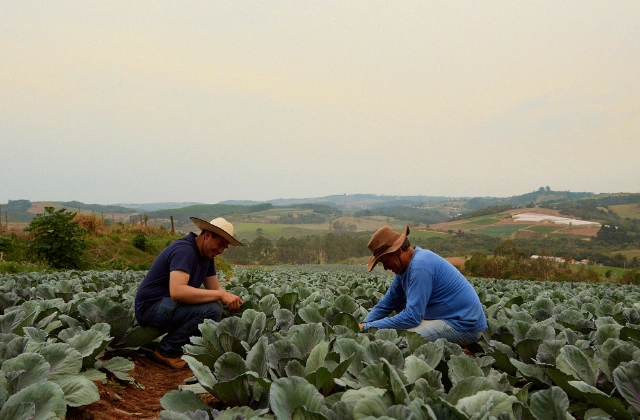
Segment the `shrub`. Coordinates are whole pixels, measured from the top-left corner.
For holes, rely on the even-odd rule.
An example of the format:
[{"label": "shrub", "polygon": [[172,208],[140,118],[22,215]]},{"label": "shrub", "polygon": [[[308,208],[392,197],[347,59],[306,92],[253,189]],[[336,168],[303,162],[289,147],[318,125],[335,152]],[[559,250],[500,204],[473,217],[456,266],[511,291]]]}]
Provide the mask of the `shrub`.
[{"label": "shrub", "polygon": [[625,272],[621,278],[620,281],[621,284],[640,285],[640,271],[633,269]]},{"label": "shrub", "polygon": [[52,207],[45,207],[45,213],[36,216],[25,230],[32,233],[33,237],[28,244],[28,249],[31,254],[46,261],[54,268],[79,268],[82,256],[82,251],[87,247],[84,238],[86,232],[77,222],[73,221],[76,213],[67,212],[65,207],[57,211]]},{"label": "shrub", "polygon": [[147,251],[150,247],[150,241],[146,236],[144,233],[137,233],[139,234],[135,235],[132,241],[133,246],[142,251]]},{"label": "shrub", "polygon": [[13,248],[13,242],[11,238],[2,236],[0,238],[0,252],[6,253],[12,250]]}]

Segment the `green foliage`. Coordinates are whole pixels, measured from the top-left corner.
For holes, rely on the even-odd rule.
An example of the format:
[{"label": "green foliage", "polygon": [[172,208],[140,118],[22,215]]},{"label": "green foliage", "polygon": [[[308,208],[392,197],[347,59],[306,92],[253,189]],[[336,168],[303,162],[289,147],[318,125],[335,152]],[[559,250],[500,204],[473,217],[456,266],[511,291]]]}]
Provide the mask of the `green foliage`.
[{"label": "green foliage", "polygon": [[132,243],[134,247],[142,251],[147,251],[150,247],[150,242],[147,237],[144,233],[139,233],[132,238]]},{"label": "green foliage", "polygon": [[54,268],[77,268],[81,265],[82,252],[86,247],[84,239],[86,231],[73,221],[76,213],[67,212],[65,208],[56,211],[53,207],[45,207],[45,213],[36,216],[25,230],[33,234],[33,238],[28,245],[28,249],[33,255],[46,261]]},{"label": "green foliage", "polygon": [[2,236],[0,238],[0,252],[6,253],[12,250],[13,248],[13,242],[11,238]]},{"label": "green foliage", "polygon": [[621,284],[640,285],[640,271],[639,271],[635,269],[628,271],[624,273],[620,281]]}]

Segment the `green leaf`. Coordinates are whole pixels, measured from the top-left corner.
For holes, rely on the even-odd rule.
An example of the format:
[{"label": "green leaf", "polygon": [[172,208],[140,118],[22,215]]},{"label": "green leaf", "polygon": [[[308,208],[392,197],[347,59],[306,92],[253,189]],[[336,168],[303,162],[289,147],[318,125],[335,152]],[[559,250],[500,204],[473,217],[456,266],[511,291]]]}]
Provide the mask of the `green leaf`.
[{"label": "green leaf", "polygon": [[407,404],[409,401],[409,396],[403,381],[396,370],[397,368],[393,365],[389,363],[386,359],[382,359],[385,367],[385,372],[389,378],[389,380],[394,399],[393,398],[393,402],[397,404]]},{"label": "green leaf", "polygon": [[325,341],[325,331],[321,323],[311,324],[295,325],[290,328],[288,338],[298,349],[303,359],[307,359],[312,349],[320,343]]},{"label": "green leaf", "polygon": [[417,357],[414,355],[409,355],[405,360],[405,366],[403,372],[409,384],[412,384],[426,372],[433,370],[433,368],[429,365],[422,359]]},{"label": "green leaf", "polygon": [[[276,321],[275,328],[282,331],[288,331],[291,326],[294,325],[295,320],[295,316],[292,312],[287,309],[281,309],[274,310],[274,317]],[[317,318],[321,321],[321,315]]]},{"label": "green leaf", "polygon": [[32,385],[47,381],[50,368],[49,364],[42,355],[34,353],[23,353],[14,358],[7,360],[3,363],[1,369],[4,373],[9,383],[9,393],[14,394]]},{"label": "green leaf", "polygon": [[381,358],[385,359],[395,366],[401,369],[404,367],[404,358],[400,349],[394,344],[390,342],[381,340],[375,340],[365,347],[364,356],[364,360],[368,365],[382,363]]},{"label": "green leaf", "polygon": [[235,353],[228,352],[222,355],[216,362],[214,366],[214,372],[219,382],[225,382],[230,381],[241,375],[249,371],[244,360],[241,356]]},{"label": "green leaf", "polygon": [[19,420],[32,420],[35,416],[35,404],[31,402],[20,402],[9,405],[10,404],[5,404],[0,411],[0,418],[4,419]]},{"label": "green leaf", "polygon": [[4,416],[6,406],[10,411],[12,405],[23,403],[30,403],[35,405],[35,414],[32,420],[47,420],[54,416],[63,419],[66,414],[66,404],[64,400],[64,394],[60,386],[52,382],[43,382],[39,383],[35,383],[21,390],[8,398],[0,413],[0,418],[4,419],[12,418]]},{"label": "green leaf", "polygon": [[614,382],[617,389],[627,402],[637,410],[640,411],[640,363],[635,361],[627,363],[624,363],[617,367],[613,372]]},{"label": "green leaf", "polygon": [[80,376],[72,377],[69,376],[60,378],[55,381],[63,391],[66,404],[73,407],[77,407],[90,404],[99,400],[100,400],[100,397],[97,386],[87,378]]},{"label": "green leaf", "polygon": [[259,376],[263,378],[267,377],[268,369],[268,360],[267,356],[268,342],[268,338],[265,336],[261,336],[257,342],[248,353],[246,361],[247,369],[251,371],[256,372]]},{"label": "green leaf", "polygon": [[105,369],[111,373],[120,380],[131,382],[134,382],[135,380],[130,374],[134,367],[134,362],[129,360],[122,357],[117,356],[105,362],[100,361],[96,361],[95,365],[96,369]]},{"label": "green leaf", "polygon": [[281,308],[286,309],[293,312],[299,300],[299,295],[295,292],[289,292],[289,293],[282,294],[278,300]]},{"label": "green leaf", "polygon": [[568,345],[561,349],[560,354],[556,360],[556,365],[558,369],[569,375],[574,375],[578,379],[582,380],[588,384],[594,386],[595,384],[597,373],[597,367],[594,361],[585,355],[579,348],[571,345]]},{"label": "green leaf", "polygon": [[414,356],[421,358],[430,366],[433,368],[436,368],[442,359],[444,352],[443,348],[431,342],[429,342],[422,345],[416,349],[413,353]]},{"label": "green leaf", "polygon": [[95,324],[89,330],[83,331],[73,336],[66,340],[67,343],[80,352],[83,357],[83,366],[88,367],[93,366],[95,359],[105,349],[112,339],[109,335],[109,324]]},{"label": "green leaf", "polygon": [[546,377],[544,372],[540,366],[527,364],[514,359],[510,359],[511,364],[521,373],[523,377],[540,385],[546,385],[551,386],[552,384],[550,380]]},{"label": "green leaf", "polygon": [[52,343],[42,348],[39,352],[50,365],[50,369],[48,377],[52,381],[65,376],[75,376],[79,374],[82,368],[82,356],[79,352],[69,345],[65,343]]},{"label": "green leaf", "polygon": [[324,362],[329,350],[329,343],[325,341],[317,344],[312,350],[307,360],[305,368],[305,375],[315,371],[319,368],[323,366]]},{"label": "green leaf", "polygon": [[631,419],[631,416],[627,412],[621,400],[617,398],[611,397],[594,387],[582,381],[569,381],[569,385],[578,390],[588,402],[597,406],[616,418],[617,419]]},{"label": "green leaf", "polygon": [[362,362],[364,353],[364,347],[357,343],[354,339],[348,338],[339,338],[334,342],[333,351],[337,352],[340,356],[340,360],[343,361],[353,356],[352,362],[348,369],[349,372],[357,378],[364,367]]},{"label": "green leaf", "polygon": [[196,377],[198,381],[209,393],[213,394],[213,388],[217,383],[216,379],[209,368],[203,364],[193,357],[184,355],[182,358],[184,360],[188,363],[189,367]]},{"label": "green leaf", "polygon": [[360,331],[359,323],[353,315],[344,312],[340,312],[332,319],[332,326],[344,326],[348,328],[352,331],[356,333]]},{"label": "green leaf", "polygon": [[482,390],[473,395],[459,399],[455,406],[458,409],[465,412],[470,415],[481,411],[485,407],[492,416],[496,417],[502,413],[512,414],[512,406],[518,399],[514,396],[505,394],[505,393],[493,390]]},{"label": "green leaf", "polygon": [[472,396],[481,391],[486,391],[493,390],[493,385],[486,377],[469,377],[461,380],[451,388],[445,399],[451,404],[456,405],[459,400],[463,398]]},{"label": "green leaf", "polygon": [[162,334],[160,330],[156,328],[150,327],[144,327],[136,326],[128,333],[126,337],[124,342],[123,347],[128,348],[136,349],[146,344],[151,342],[157,338]]},{"label": "green leaf", "polygon": [[249,377],[258,376],[252,372],[248,372],[235,377],[231,380],[227,381],[221,381],[213,386],[213,395],[217,397],[229,406],[245,406],[250,404],[251,400],[249,388]]},{"label": "green leaf", "polygon": [[201,410],[210,411],[211,407],[206,404],[194,393],[190,391],[186,391],[174,390],[164,395],[160,401],[161,406],[166,410],[170,410],[181,413],[192,411]]},{"label": "green leaf", "polygon": [[247,342],[252,345],[261,337],[264,331],[266,323],[266,315],[260,311],[253,320],[249,328]]},{"label": "green leaf", "polygon": [[481,369],[472,359],[465,355],[460,356],[452,356],[448,362],[447,362],[449,378],[454,386],[463,379],[471,377],[484,377],[484,373]]},{"label": "green leaf", "polygon": [[388,375],[384,371],[384,365],[382,363],[366,366],[362,371],[358,379],[358,383],[362,386],[367,387],[388,388],[389,384],[389,379]]},{"label": "green leaf", "polygon": [[567,420],[567,414],[569,407],[569,400],[565,392],[559,387],[554,386],[548,389],[536,392],[531,395],[530,408],[533,415],[539,420]]},{"label": "green leaf", "polygon": [[299,407],[304,407],[308,412],[325,414],[328,411],[324,401],[324,397],[320,394],[316,388],[303,378],[297,377],[292,377],[288,378],[280,378],[272,382],[269,394],[269,404],[276,418],[281,419],[292,419],[294,411]]},{"label": "green leaf", "polygon": [[309,307],[302,306],[298,311],[298,315],[306,324],[320,323],[324,322],[324,318],[317,309]]}]

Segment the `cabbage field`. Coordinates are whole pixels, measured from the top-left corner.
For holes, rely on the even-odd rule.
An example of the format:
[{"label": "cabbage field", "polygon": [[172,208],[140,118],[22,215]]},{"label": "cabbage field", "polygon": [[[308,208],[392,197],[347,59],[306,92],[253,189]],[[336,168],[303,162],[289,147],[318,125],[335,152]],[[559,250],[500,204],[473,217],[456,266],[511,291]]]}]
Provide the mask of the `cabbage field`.
[{"label": "cabbage field", "polygon": [[[305,266],[238,270],[225,287],[245,300],[241,310],[218,323],[209,320],[199,326],[202,334],[185,347],[185,358],[194,376],[161,398],[161,419],[232,419],[255,418],[298,419],[602,419],[638,419],[640,411],[640,287],[608,284],[561,283],[482,279],[470,279],[485,307],[489,325],[478,344],[464,349],[445,340],[427,342],[416,333],[370,328],[360,332],[358,324],[386,290],[392,277],[343,267]],[[69,407],[81,407],[101,399],[96,385],[108,377],[122,382],[124,388],[131,382],[132,352],[148,353],[158,338],[157,330],[137,326],[133,314],[133,296],[145,273],[124,271],[96,272],[71,272],[0,275],[0,419],[64,419]]]}]

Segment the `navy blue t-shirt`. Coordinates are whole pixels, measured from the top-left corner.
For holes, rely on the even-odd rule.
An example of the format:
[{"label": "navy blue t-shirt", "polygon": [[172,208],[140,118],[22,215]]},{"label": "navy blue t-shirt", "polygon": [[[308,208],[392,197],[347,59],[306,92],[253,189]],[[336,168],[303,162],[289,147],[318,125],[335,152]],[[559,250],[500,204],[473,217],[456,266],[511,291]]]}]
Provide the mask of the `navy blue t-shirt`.
[{"label": "navy blue t-shirt", "polygon": [[135,300],[135,314],[139,324],[145,327],[154,314],[156,305],[165,297],[170,297],[169,282],[171,271],[179,270],[187,272],[189,276],[188,285],[196,288],[200,288],[206,277],[216,275],[214,260],[210,258],[200,256],[195,240],[196,236],[192,231],[186,236],[173,242],[159,254],[141,283],[136,293]]}]

